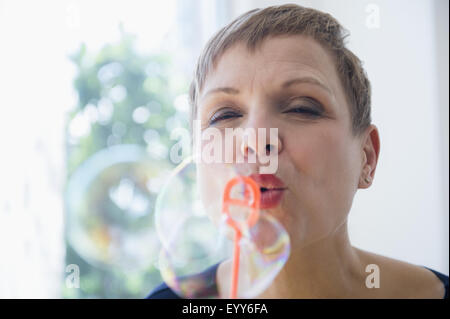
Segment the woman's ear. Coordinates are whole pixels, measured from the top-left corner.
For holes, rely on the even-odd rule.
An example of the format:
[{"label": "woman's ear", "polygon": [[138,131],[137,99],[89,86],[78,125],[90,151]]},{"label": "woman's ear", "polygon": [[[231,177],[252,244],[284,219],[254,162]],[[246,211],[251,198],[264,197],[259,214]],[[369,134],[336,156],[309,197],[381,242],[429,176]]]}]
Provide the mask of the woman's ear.
[{"label": "woman's ear", "polygon": [[364,135],[365,136],[363,140],[362,149],[363,155],[362,170],[360,174],[359,188],[368,188],[371,184],[374,178],[376,168],[378,160],[380,148],[380,142],[378,130],[375,125],[371,124]]}]

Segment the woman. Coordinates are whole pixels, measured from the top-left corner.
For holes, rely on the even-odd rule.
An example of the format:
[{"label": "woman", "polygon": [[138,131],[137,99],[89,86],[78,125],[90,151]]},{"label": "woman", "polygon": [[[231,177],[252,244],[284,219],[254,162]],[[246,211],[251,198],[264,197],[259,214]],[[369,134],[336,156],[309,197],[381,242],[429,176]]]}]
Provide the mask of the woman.
[{"label": "woman", "polygon": [[[371,97],[370,84],[360,61],[344,44],[345,32],[338,22],[328,14],[295,5],[285,5],[249,11],[219,31],[209,42],[199,60],[191,91],[192,118],[200,121],[202,130],[212,127],[224,132],[226,128],[278,128],[278,136],[274,144],[267,134],[264,144],[245,142],[241,155],[277,153],[278,167],[274,174],[256,174],[256,182],[266,191],[261,201],[265,201],[267,211],[279,220],[289,234],[291,242],[291,254],[286,264],[268,288],[258,298],[447,298],[448,277],[433,270],[371,253],[352,246],[348,236],[347,219],[356,190],[370,187],[375,175],[380,148],[379,134],[376,126],[371,123]],[[369,288],[366,283],[368,274],[365,267],[375,264],[382,279],[378,288]],[[207,184],[207,179],[220,171],[216,166],[200,165],[201,183]],[[169,298],[177,296],[163,284],[151,294],[149,298]],[[218,277],[219,292],[224,268],[220,265],[209,270]],[[248,169],[255,174],[256,164]]]}]

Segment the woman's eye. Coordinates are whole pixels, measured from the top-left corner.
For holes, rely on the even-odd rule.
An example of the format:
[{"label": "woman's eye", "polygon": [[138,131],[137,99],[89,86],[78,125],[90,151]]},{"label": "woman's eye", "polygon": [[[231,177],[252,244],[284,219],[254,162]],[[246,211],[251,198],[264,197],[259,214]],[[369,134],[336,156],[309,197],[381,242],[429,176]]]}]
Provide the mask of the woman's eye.
[{"label": "woman's eye", "polygon": [[242,117],[242,115],[238,113],[229,111],[227,112],[219,113],[219,114],[217,113],[212,116],[209,122],[210,126],[211,125],[220,121],[221,121],[236,117]]},{"label": "woman's eye", "polygon": [[321,115],[320,112],[314,109],[306,107],[295,107],[286,111],[285,113],[293,113],[304,114],[310,116],[319,116]]}]

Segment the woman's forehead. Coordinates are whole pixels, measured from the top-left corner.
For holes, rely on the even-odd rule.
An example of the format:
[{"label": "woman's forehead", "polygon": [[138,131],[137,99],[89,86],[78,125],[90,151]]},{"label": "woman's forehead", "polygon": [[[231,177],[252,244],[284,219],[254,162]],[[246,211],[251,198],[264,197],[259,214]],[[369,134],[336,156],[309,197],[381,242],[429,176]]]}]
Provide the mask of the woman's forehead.
[{"label": "woman's forehead", "polygon": [[266,39],[260,46],[251,52],[244,43],[240,42],[225,51],[217,60],[214,67],[207,76],[200,99],[204,97],[207,92],[217,87],[243,87],[256,80],[279,86],[288,80],[297,76],[314,78],[332,91],[339,88],[338,80],[333,60],[326,50],[314,39],[303,36],[279,36]]}]

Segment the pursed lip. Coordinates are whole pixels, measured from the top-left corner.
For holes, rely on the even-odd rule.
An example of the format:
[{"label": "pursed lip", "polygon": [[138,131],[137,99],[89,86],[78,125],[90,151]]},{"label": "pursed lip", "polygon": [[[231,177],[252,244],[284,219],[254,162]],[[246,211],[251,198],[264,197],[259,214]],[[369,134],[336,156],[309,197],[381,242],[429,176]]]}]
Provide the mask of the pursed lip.
[{"label": "pursed lip", "polygon": [[261,193],[260,208],[263,209],[267,209],[275,207],[280,203],[286,188],[283,182],[279,178],[272,174],[253,174],[249,176],[260,186]]},{"label": "pursed lip", "polygon": [[272,174],[253,174],[249,176],[262,188],[271,189],[285,189],[284,183],[279,179],[279,178]]}]

